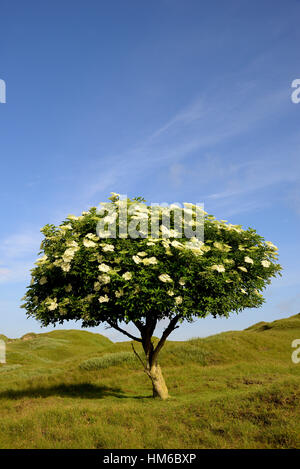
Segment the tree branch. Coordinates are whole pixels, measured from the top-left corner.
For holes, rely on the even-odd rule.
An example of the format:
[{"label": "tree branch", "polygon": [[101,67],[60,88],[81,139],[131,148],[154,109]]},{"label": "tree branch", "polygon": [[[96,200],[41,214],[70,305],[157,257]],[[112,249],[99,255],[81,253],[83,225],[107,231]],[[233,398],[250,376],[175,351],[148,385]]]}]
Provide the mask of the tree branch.
[{"label": "tree branch", "polygon": [[132,348],[135,354],[138,358],[142,364],[145,372],[148,376],[150,376],[149,371],[148,371],[146,366],[143,361],[138,354],[135,349],[133,343],[131,343]]},{"label": "tree branch", "polygon": [[113,321],[105,321],[113,328],[114,328],[120,332],[126,335],[130,338],[136,341],[141,342],[142,342],[142,339],[136,337],[132,335],[126,331],[120,328],[117,324],[117,322],[115,323],[111,322]]},{"label": "tree branch", "polygon": [[171,319],[170,323],[164,331],[161,338],[158,343],[153,352],[152,357],[152,363],[154,363],[157,358],[157,357],[167,338],[173,330],[174,330],[180,326],[176,326],[177,323],[180,317],[180,315],[176,315],[175,317]]},{"label": "tree branch", "polygon": [[151,338],[153,334],[156,327],[157,321],[157,320],[154,316],[154,318],[150,315],[149,317],[147,314],[146,321],[146,326],[148,330],[148,334],[149,334]]},{"label": "tree branch", "polygon": [[144,325],[140,320],[132,320],[133,323],[137,328],[140,332],[142,332],[145,326]]}]

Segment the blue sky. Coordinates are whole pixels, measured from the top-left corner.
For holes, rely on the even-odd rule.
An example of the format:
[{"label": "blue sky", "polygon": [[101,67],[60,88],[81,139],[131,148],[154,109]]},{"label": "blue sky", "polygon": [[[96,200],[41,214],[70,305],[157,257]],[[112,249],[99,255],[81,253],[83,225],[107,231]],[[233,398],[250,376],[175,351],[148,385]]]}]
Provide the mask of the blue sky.
[{"label": "blue sky", "polygon": [[[179,340],[197,336],[204,336],[225,330],[241,329],[261,320],[268,321],[298,313],[300,309],[299,233],[300,229],[300,106],[291,102],[292,80],[300,78],[299,27],[300,1],[246,0],[204,2],[196,0],[110,1],[13,1],[1,0],[0,58],[0,79],[6,80],[7,104],[0,104],[1,206],[0,233],[0,333],[16,338],[30,331],[42,332],[38,323],[26,318],[24,310],[19,308],[40,243],[40,228],[47,223],[59,223],[68,213],[76,214],[107,199],[111,191],[134,196],[143,196],[150,202],[203,202],[208,212],[234,223],[252,227],[279,247],[283,276],[275,280],[266,292],[266,303],[262,308],[243,312],[228,319],[207,319],[184,325],[173,333],[172,338]],[[99,326],[95,331],[103,332],[113,340],[123,340],[124,336]],[[67,323],[64,328],[78,327]]]}]

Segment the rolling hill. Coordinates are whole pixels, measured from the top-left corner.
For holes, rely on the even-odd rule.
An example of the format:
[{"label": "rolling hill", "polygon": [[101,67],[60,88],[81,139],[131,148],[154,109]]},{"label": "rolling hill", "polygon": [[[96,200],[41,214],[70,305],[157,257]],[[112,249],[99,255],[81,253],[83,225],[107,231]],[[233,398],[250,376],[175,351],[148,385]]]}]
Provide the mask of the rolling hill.
[{"label": "rolling hill", "polygon": [[132,352],[130,342],[114,343],[102,335],[80,330],[60,330],[41,334],[29,333],[19,339],[10,339],[0,335],[7,345],[7,363],[0,366],[0,448],[257,448],[300,448],[300,365],[291,361],[291,342],[300,337],[300,314],[269,323],[260,322],[243,331],[226,332],[205,338],[192,339],[184,342],[168,341],[161,354],[160,361],[171,396],[166,402],[151,399],[151,384]]}]

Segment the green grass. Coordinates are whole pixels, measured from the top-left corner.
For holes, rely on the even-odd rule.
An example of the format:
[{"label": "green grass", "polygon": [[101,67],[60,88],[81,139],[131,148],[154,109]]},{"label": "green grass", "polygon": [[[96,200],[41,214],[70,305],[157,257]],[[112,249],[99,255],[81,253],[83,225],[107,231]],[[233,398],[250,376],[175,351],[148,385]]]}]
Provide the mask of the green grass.
[{"label": "green grass", "polygon": [[79,365],[80,369],[88,371],[97,370],[113,366],[120,365],[125,365],[129,364],[132,365],[136,365],[137,363],[136,357],[134,356],[132,352],[117,352],[115,353],[104,354],[103,356],[89,359],[84,361]]},{"label": "green grass", "polygon": [[[185,448],[300,448],[300,366],[291,362],[291,342],[300,336],[300,314],[290,318],[267,323],[259,323],[243,331],[223,333],[203,339],[194,339],[184,342],[169,341],[161,353],[160,361],[171,397],[167,402],[151,399],[151,383],[131,349],[130,342],[114,343],[102,336],[85,331],[66,330],[42,334],[27,334],[20,339],[7,339],[7,365],[0,365],[0,448]],[[140,345],[136,343],[136,350],[141,351]]]}]

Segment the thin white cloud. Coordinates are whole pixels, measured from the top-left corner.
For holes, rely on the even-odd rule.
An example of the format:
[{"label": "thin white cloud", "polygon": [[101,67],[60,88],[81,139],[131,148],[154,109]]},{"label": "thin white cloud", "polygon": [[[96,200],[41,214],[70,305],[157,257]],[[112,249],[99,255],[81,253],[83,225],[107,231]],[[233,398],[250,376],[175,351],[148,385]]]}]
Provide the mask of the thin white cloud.
[{"label": "thin white cloud", "polygon": [[0,243],[0,256],[9,259],[21,257],[32,254],[32,252],[38,248],[41,238],[40,231],[32,232],[24,231],[26,232],[16,233],[11,235],[3,239]]},{"label": "thin white cloud", "polygon": [[0,240],[0,283],[10,283],[24,281],[29,278],[30,270],[33,266],[33,263],[37,257],[41,241],[41,234],[38,229],[34,230],[28,230],[21,232],[12,234],[4,239]]},{"label": "thin white cloud", "polygon": [[185,159],[196,152],[201,153],[245,132],[249,132],[259,125],[261,121],[271,116],[282,113],[289,102],[286,90],[270,91],[268,95],[254,96],[253,87],[246,87],[229,93],[224,97],[220,91],[208,96],[197,97],[192,104],[179,111],[164,124],[163,124],[142,142],[136,144],[130,149],[115,157],[101,159],[100,168],[92,167],[87,176],[89,180],[88,184],[84,183],[84,198],[89,200],[97,194],[106,190],[110,187],[116,188],[117,183],[125,181],[129,178],[131,183],[148,171],[172,162],[172,164],[184,164]]}]

